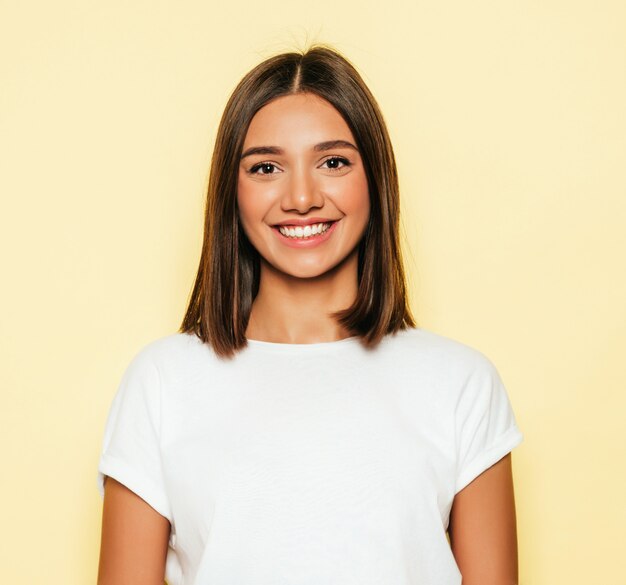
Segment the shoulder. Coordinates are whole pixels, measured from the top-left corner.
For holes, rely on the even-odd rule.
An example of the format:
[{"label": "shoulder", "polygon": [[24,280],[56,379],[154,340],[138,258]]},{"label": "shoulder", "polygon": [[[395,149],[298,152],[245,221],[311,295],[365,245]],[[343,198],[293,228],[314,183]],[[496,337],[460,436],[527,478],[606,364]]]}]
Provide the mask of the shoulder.
[{"label": "shoulder", "polygon": [[416,327],[399,331],[395,334],[388,337],[386,343],[388,349],[396,359],[417,360],[423,365],[427,365],[431,368],[442,370],[450,374],[454,373],[467,375],[478,372],[489,373],[494,369],[494,365],[486,355],[476,348],[454,339],[420,327]]},{"label": "shoulder", "polygon": [[503,382],[495,365],[485,354],[476,348],[451,338],[424,329],[418,328],[401,332],[395,340],[391,339],[389,346],[395,348],[391,353],[395,354],[395,360],[399,356],[408,377],[412,380],[418,380],[433,391],[431,396],[446,396],[447,403],[462,420],[473,417],[477,421],[483,420],[484,414],[491,411],[499,416],[508,424],[511,418],[508,395]]},{"label": "shoulder", "polygon": [[189,371],[199,364],[206,364],[216,359],[214,354],[208,345],[204,343],[194,334],[177,332],[157,338],[141,346],[131,358],[128,368],[129,372],[153,372],[159,377],[168,378]]},{"label": "shoulder", "polygon": [[135,356],[140,359],[149,359],[157,361],[176,359],[189,354],[189,352],[198,351],[199,348],[204,345],[200,339],[195,335],[188,333],[178,333],[178,332],[162,336],[151,341],[140,347]]}]

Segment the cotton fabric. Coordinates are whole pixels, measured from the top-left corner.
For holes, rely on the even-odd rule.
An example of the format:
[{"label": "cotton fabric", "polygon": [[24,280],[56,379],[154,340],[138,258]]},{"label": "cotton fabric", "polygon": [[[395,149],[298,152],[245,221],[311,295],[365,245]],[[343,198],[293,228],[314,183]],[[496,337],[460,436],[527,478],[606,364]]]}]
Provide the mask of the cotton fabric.
[{"label": "cotton fabric", "polygon": [[138,351],[124,373],[106,420],[96,482],[102,496],[105,474],[127,486],[172,523],[165,574],[169,585],[461,585],[461,576],[445,535],[454,495],[523,441],[506,389],[493,363],[477,349],[418,327],[386,336],[375,350],[367,350],[356,336],[329,343],[283,344],[252,340],[233,360],[221,360],[193,334],[177,333],[155,340]]}]

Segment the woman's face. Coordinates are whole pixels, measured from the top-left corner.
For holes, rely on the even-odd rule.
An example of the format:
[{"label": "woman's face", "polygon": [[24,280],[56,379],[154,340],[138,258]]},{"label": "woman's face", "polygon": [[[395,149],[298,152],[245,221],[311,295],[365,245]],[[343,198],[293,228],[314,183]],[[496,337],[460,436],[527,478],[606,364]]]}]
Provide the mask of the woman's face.
[{"label": "woman's face", "polygon": [[241,222],[246,235],[265,261],[281,272],[300,278],[319,276],[332,269],[351,255],[357,253],[356,247],[362,237],[369,218],[370,208],[367,178],[356,142],[347,124],[330,103],[313,94],[296,94],[277,98],[259,110],[250,123],[243,147],[238,176],[238,203]]}]

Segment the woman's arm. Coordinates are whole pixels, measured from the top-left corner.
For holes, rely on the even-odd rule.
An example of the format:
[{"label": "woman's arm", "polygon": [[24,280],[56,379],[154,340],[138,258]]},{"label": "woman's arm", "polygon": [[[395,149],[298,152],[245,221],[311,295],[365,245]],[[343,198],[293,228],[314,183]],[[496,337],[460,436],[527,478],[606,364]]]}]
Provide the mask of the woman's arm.
[{"label": "woman's arm", "polygon": [[170,533],[170,525],[168,520],[157,512],[136,494],[111,477],[107,477],[105,483],[100,558],[97,585],[163,585],[168,541]]},{"label": "woman's arm", "polygon": [[462,575],[463,585],[518,585],[518,561],[516,523],[511,457],[509,453],[473,480],[455,496],[450,514],[449,529],[450,542],[453,553]]}]

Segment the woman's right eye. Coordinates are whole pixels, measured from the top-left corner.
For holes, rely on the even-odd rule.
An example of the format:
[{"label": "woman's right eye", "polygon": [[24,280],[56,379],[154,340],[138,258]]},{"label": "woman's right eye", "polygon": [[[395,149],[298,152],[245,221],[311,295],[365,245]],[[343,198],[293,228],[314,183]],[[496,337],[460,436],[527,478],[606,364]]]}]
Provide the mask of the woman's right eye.
[{"label": "woman's right eye", "polygon": [[273,163],[259,163],[250,168],[249,174],[259,174],[264,175],[273,174],[276,168],[276,167]]}]

